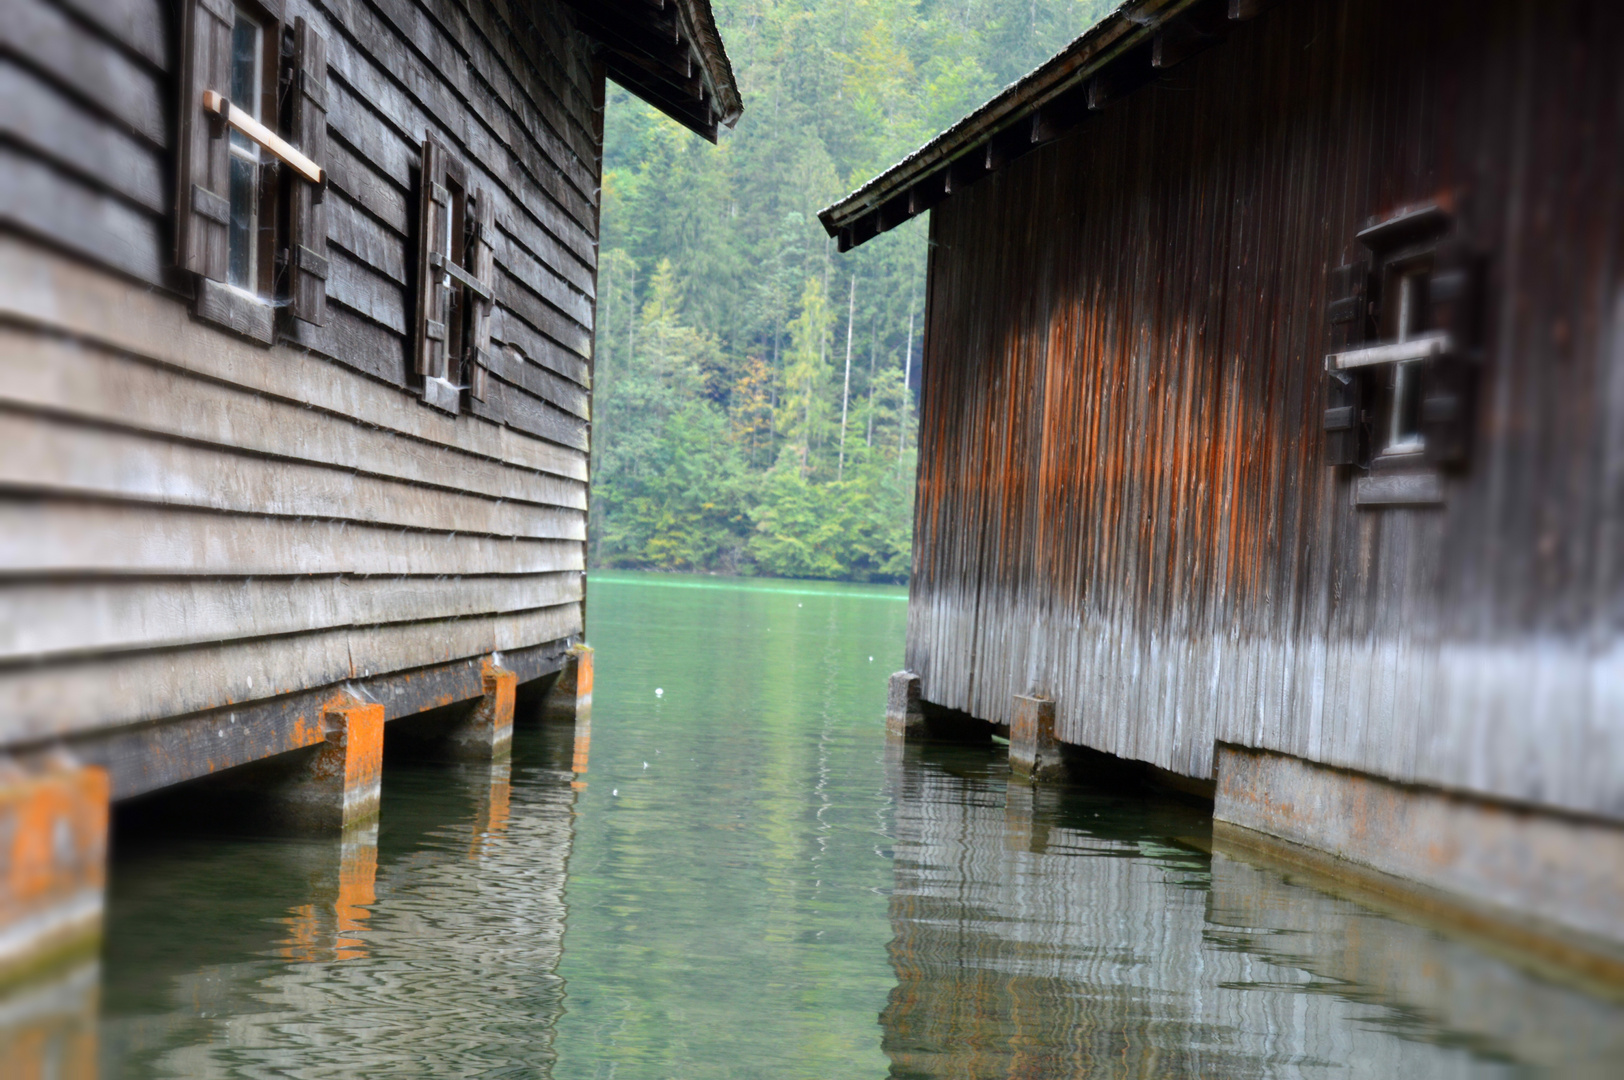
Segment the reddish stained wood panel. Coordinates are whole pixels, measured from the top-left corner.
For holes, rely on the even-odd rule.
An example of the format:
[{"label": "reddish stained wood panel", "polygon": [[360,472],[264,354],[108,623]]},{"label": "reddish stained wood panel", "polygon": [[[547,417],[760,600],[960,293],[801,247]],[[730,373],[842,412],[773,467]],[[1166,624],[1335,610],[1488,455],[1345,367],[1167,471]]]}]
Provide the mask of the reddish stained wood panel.
[{"label": "reddish stained wood panel", "polygon": [[[909,659],[931,701],[1005,723],[1018,693],[1054,694],[1063,738],[1198,776],[1209,775],[1215,738],[1268,747],[1403,779],[1447,784],[1589,812],[1624,815],[1624,559],[1618,551],[1624,499],[1619,331],[1621,70],[1624,13],[1605,3],[1298,3],[1231,28],[1228,40],[933,209]],[[1354,509],[1351,472],[1324,465],[1321,422],[1327,272],[1357,251],[1354,234],[1368,216],[1432,198],[1453,202],[1472,240],[1489,253],[1487,347],[1470,468],[1447,478],[1442,509]]]}]

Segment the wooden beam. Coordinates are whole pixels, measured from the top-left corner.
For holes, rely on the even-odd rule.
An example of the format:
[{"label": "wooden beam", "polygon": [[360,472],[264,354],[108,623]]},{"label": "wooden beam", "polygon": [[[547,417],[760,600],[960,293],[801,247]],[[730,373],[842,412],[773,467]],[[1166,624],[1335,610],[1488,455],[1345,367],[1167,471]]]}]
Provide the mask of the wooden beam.
[{"label": "wooden beam", "polygon": [[231,127],[240,132],[286,164],[308,182],[319,185],[324,182],[325,175],[321,167],[270,129],[214,91],[204,91],[202,104],[205,111],[221,117]]}]

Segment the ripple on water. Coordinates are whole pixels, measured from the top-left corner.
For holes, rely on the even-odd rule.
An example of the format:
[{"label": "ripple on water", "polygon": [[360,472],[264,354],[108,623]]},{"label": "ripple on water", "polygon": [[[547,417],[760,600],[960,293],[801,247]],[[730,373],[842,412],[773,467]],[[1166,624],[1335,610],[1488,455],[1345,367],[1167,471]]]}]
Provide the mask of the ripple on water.
[{"label": "ripple on water", "polygon": [[62,1039],[98,1042],[104,1076],[512,1076],[572,1078],[892,1077],[1360,1077],[1607,1074],[1624,1053],[1618,1005],[1539,978],[1456,940],[1316,890],[1288,873],[1209,850],[1211,822],[1198,807],[1137,791],[1012,785],[995,747],[888,745],[883,735],[884,675],[902,666],[903,590],[619,574],[592,587],[590,608],[598,671],[590,742],[567,729],[520,725],[512,773],[390,760],[378,832],[347,842],[264,836],[191,824],[117,834],[97,1027],[95,976],[80,969],[27,1000]]}]

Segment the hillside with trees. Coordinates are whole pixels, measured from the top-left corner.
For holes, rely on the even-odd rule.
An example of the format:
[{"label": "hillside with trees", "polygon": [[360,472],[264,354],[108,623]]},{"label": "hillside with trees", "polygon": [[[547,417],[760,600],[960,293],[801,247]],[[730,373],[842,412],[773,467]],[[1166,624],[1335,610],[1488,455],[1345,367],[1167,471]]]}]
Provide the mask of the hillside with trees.
[{"label": "hillside with trees", "polygon": [[745,116],[712,147],[613,85],[607,112],[595,386],[590,556],[592,565],[874,581],[904,581],[908,573],[926,235],[922,218],[841,256],[817,224],[816,212],[875,175],[1058,50],[1112,7],[1102,0],[719,0],[714,8],[745,97]]}]

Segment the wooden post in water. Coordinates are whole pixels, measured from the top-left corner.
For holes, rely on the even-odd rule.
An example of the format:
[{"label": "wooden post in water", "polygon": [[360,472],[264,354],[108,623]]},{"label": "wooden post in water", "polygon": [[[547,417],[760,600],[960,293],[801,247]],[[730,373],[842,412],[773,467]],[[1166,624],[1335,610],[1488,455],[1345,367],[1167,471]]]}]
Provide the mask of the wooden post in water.
[{"label": "wooden post in water", "polygon": [[593,680],[593,648],[579,643],[571,647],[565,663],[548,695],[545,711],[549,718],[588,717],[591,711]]},{"label": "wooden post in water", "polygon": [[516,673],[499,666],[491,659],[486,659],[481,666],[484,694],[472,704],[465,717],[454,725],[449,735],[453,756],[464,760],[493,761],[508,757],[511,753],[511,747],[516,690],[518,681]]},{"label": "wooden post in water", "polygon": [[922,733],[925,727],[925,720],[921,703],[921,685],[919,676],[911,671],[899,671],[890,676],[886,716],[887,734],[896,737],[905,737]]},{"label": "wooden post in water", "polygon": [[365,824],[377,816],[379,808],[384,717],[383,704],[363,702],[346,692],[327,705],[322,712],[322,738],[314,751],[273,787],[271,793],[283,807],[288,822],[303,829],[348,829]]},{"label": "wooden post in water", "polygon": [[1034,696],[1016,695],[1015,706],[1010,726],[1009,761],[1013,772],[1038,780],[1059,778],[1065,771],[1058,741],[1055,737],[1055,709],[1053,700]]}]

